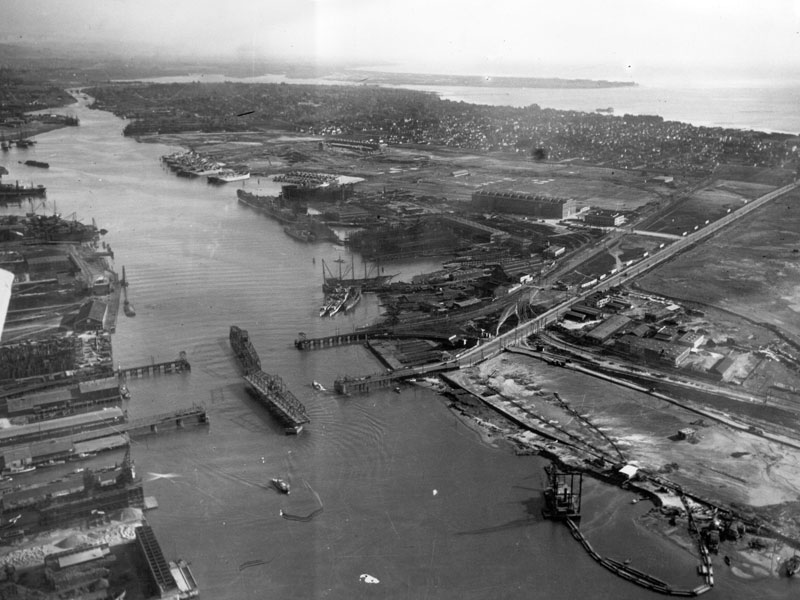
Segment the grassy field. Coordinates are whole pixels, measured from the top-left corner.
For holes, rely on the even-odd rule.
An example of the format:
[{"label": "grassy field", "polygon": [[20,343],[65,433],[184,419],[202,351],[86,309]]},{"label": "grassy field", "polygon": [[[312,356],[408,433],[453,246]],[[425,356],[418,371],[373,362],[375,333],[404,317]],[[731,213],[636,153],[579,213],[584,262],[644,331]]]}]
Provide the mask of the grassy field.
[{"label": "grassy field", "polygon": [[800,344],[800,192],[795,191],[770,203],[733,226],[643,277],[638,283],[642,288],[655,292],[692,301],[699,304],[719,307],[759,323],[766,323],[778,328],[789,338]]}]

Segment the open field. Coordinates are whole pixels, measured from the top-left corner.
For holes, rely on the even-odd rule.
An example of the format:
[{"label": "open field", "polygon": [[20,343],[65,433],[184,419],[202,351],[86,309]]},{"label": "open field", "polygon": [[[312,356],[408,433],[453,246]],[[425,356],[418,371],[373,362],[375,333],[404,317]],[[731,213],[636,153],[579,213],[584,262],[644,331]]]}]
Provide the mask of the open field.
[{"label": "open field", "polygon": [[[323,138],[271,130],[267,131],[168,134],[142,137],[142,141],[154,141],[191,148],[205,155],[232,165],[247,165],[254,175],[270,175],[292,169],[310,170],[355,175],[367,179],[358,189],[375,192],[388,188],[401,188],[416,194],[462,204],[469,201],[474,190],[484,187],[535,194],[575,198],[579,207],[588,205],[615,210],[634,210],[659,199],[663,193],[662,185],[646,184],[642,174],[598,167],[559,163],[538,163],[511,153],[477,154],[473,152],[430,146],[389,147],[383,154],[366,155],[321,149],[320,142]],[[470,175],[455,177],[453,172],[467,170]]]},{"label": "open field", "polygon": [[753,183],[724,180],[716,180],[672,205],[670,208],[655,215],[637,226],[641,229],[679,235],[705,225],[707,221],[713,221],[741,207],[747,202],[772,190],[775,186]]},{"label": "open field", "polygon": [[716,306],[746,317],[756,323],[765,323],[779,329],[785,336],[796,344],[800,344],[800,223],[799,192],[795,190],[760,209],[746,219],[644,276],[638,283],[644,289],[657,293],[688,300],[703,305]]}]

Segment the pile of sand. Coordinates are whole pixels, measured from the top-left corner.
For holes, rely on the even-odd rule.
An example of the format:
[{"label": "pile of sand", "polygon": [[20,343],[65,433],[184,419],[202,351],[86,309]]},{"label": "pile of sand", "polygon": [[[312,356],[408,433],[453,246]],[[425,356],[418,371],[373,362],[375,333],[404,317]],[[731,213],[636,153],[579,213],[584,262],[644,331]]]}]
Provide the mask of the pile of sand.
[{"label": "pile of sand", "polygon": [[86,545],[91,543],[88,537],[78,532],[74,532],[55,544],[58,547],[64,549],[70,549]]}]

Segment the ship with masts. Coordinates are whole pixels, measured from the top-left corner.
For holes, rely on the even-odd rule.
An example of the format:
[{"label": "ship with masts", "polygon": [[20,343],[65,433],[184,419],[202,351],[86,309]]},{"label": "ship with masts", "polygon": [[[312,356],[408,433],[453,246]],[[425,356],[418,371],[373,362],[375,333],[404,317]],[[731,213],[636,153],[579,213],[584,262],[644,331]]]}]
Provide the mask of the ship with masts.
[{"label": "ship with masts", "polygon": [[351,266],[343,271],[342,265],[345,261],[341,257],[333,261],[339,264],[338,275],[334,275],[326,264],[322,259],[323,277],[323,290],[326,294],[331,293],[339,287],[347,288],[350,287],[358,287],[360,291],[371,292],[380,291],[395,275],[374,274],[380,267],[376,265],[368,271],[368,265],[364,262],[364,278],[355,278],[354,268],[351,257]]}]

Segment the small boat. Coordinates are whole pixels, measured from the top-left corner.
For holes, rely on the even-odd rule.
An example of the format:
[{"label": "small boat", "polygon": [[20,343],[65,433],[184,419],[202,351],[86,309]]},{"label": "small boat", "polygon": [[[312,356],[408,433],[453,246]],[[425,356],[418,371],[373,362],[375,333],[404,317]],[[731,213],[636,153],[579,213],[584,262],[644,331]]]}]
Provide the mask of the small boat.
[{"label": "small boat", "polygon": [[14,475],[15,474],[21,474],[29,472],[36,470],[36,466],[30,465],[26,466],[19,466],[17,467],[13,466],[7,469],[7,473]]},{"label": "small boat", "polygon": [[288,483],[284,480],[280,478],[274,478],[270,481],[276,489],[281,492],[286,494],[290,494],[290,487]]},{"label": "small boat", "polygon": [[729,556],[727,555],[724,556],[724,561],[727,566],[730,566],[731,564],[731,560]]},{"label": "small boat", "polygon": [[134,308],[132,304],[127,300],[125,300],[123,304],[123,308],[125,315],[129,317],[133,317],[137,315]]},{"label": "small boat", "polygon": [[315,380],[315,381],[312,382],[312,386],[315,390],[322,391],[326,391],[326,388],[323,387],[323,385]]},{"label": "small boat", "polygon": [[800,568],[800,555],[795,554],[785,562],[787,576],[792,577]]},{"label": "small boat", "polygon": [[210,174],[206,176],[209,183],[217,183],[215,184],[227,183],[245,180],[250,178],[250,172],[237,171],[230,169],[224,169],[215,174]]}]

